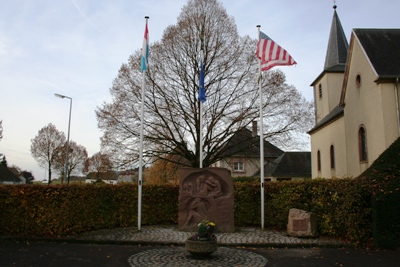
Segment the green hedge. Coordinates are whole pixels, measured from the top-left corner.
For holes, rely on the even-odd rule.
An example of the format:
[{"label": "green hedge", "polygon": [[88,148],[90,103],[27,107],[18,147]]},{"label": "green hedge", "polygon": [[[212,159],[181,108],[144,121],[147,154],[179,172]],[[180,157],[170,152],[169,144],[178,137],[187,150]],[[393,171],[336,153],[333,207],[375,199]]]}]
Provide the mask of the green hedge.
[{"label": "green hedge", "polygon": [[372,205],[372,224],[374,240],[378,247],[391,249],[400,247],[400,210],[399,206],[400,200],[400,137],[384,152],[379,157],[358,179],[367,185],[371,193]]},{"label": "green hedge", "polygon": [[[400,178],[400,138],[379,157],[365,173],[354,179],[316,179],[304,181],[274,182],[265,183],[264,192],[264,223],[265,228],[286,230],[289,209],[297,208],[315,212],[318,220],[318,230],[320,234],[344,239],[356,243],[364,244],[374,242],[378,247],[387,248],[400,247]],[[0,185],[0,236],[43,236],[56,237],[72,235],[92,230],[118,227],[137,226],[138,185],[134,184],[109,185],[105,184],[91,185],[80,184],[62,185],[32,185]],[[142,192],[142,225],[177,224],[179,186],[158,186],[144,185]],[[259,226],[261,210],[260,184],[258,180],[242,177],[234,180],[235,195],[234,218],[236,226]]]},{"label": "green hedge", "polygon": [[[102,184],[98,185],[52,185],[48,186],[38,185],[0,185],[0,198],[2,209],[0,209],[0,235],[7,236],[43,236],[56,237],[72,235],[87,231],[98,229],[131,226],[137,225],[138,196],[137,184],[112,185]],[[178,187],[158,186],[149,187],[144,185],[142,200],[142,224],[174,224],[177,220],[177,201]]]},{"label": "green hedge", "polygon": [[[104,184],[97,185],[12,185],[0,186],[0,196],[2,208],[0,212],[0,235],[33,236],[66,236],[97,229],[133,226],[137,226],[137,184],[108,185]],[[298,208],[316,212],[318,219],[319,234],[344,238],[356,242],[364,242],[371,237],[371,211],[368,193],[364,184],[355,179],[333,179],[331,180],[313,180],[298,182],[273,182],[265,184],[265,227],[282,230],[286,229],[289,208]],[[179,186],[156,186],[144,185],[142,200],[142,225],[177,224]],[[261,213],[260,190],[259,182],[235,182],[235,226],[259,226]]]}]

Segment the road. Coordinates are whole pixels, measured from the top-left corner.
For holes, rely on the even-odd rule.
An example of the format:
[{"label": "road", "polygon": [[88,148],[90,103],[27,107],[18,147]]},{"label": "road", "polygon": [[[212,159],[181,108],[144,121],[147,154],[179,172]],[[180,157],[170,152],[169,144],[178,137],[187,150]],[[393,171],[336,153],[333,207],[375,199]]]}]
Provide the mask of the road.
[{"label": "road", "polygon": [[[128,258],[136,253],[145,252],[154,249],[165,249],[165,246],[150,246],[107,244],[58,243],[42,242],[0,241],[0,267],[6,267],[10,266],[15,267],[19,266],[24,267],[45,267],[49,266],[66,267],[86,267],[97,266],[113,267],[117,266],[126,267],[131,266],[128,262]],[[244,250],[259,254],[268,260],[267,267],[292,267],[296,266],[319,267],[331,266],[372,267],[392,267],[400,265],[400,251],[371,250],[348,248],[339,249],[335,248],[279,248],[275,249],[271,248],[234,248]]]}]

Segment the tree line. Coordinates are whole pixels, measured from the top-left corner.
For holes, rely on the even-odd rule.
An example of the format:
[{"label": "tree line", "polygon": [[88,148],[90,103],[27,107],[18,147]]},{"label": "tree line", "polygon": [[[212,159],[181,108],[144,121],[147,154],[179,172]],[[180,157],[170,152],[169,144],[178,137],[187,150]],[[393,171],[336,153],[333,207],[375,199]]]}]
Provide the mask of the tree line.
[{"label": "tree line", "polygon": [[51,122],[48,125],[40,129],[35,137],[31,141],[31,154],[41,167],[47,168],[48,174],[48,183],[51,183],[52,173],[54,171],[60,175],[61,183],[62,183],[70,179],[71,174],[79,175],[83,173],[95,172],[99,173],[112,169],[112,163],[106,154],[99,152],[95,153],[93,156],[89,157],[86,148],[72,140],[69,141],[68,148],[68,164],[67,173],[65,174],[66,153],[67,143],[65,135],[62,131],[59,131]]}]

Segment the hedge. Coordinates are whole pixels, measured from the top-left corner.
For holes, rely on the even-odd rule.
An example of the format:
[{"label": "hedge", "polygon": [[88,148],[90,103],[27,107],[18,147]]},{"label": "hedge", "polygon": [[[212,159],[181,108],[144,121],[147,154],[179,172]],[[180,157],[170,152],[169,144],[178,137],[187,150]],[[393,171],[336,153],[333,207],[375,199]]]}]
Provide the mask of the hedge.
[{"label": "hedge", "polygon": [[400,200],[400,137],[384,152],[379,157],[358,179],[366,185],[367,185],[371,193],[372,221],[372,225],[374,240],[378,247],[392,249],[400,247],[400,210],[399,206]]},{"label": "hedge", "polygon": [[[6,185],[0,186],[0,196],[2,208],[0,212],[0,236],[46,236],[57,237],[74,235],[91,230],[120,227],[132,227],[137,225],[137,184],[108,185],[104,184],[95,185],[85,184],[73,185]],[[321,180],[323,179],[297,182],[273,182],[265,184],[265,227],[282,230],[286,229],[289,208],[298,208],[316,212],[318,219],[318,229],[320,234],[343,238],[355,242],[363,242],[371,238],[371,209],[369,205],[368,193],[365,186],[357,180],[343,179]],[[177,224],[179,186],[163,186],[143,185],[142,210],[142,225]],[[260,187],[259,182],[234,182],[235,192],[235,226],[260,226]]]}]

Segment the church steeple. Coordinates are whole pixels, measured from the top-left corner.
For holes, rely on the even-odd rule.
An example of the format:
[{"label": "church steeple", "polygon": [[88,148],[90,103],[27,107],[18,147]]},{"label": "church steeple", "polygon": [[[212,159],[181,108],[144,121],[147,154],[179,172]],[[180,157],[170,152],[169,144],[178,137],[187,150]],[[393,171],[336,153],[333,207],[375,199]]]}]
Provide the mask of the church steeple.
[{"label": "church steeple", "polygon": [[330,71],[328,70],[337,71],[344,71],[347,58],[348,47],[348,43],[345,35],[340,21],[336,11],[337,5],[336,7],[336,3],[333,7],[334,9],[334,13],[331,26],[330,34],[326,56],[325,60],[324,71]]}]

